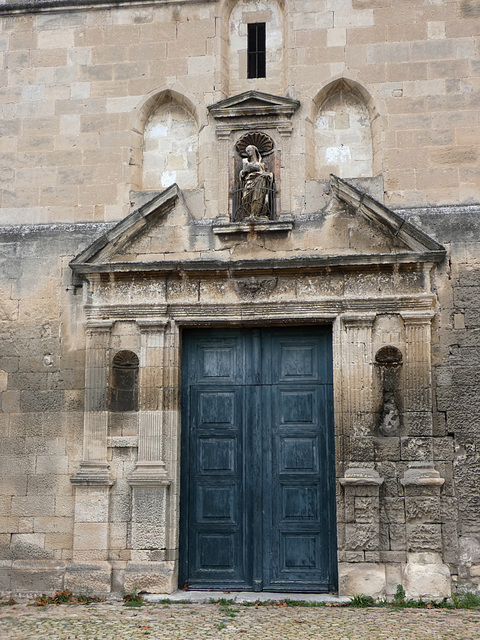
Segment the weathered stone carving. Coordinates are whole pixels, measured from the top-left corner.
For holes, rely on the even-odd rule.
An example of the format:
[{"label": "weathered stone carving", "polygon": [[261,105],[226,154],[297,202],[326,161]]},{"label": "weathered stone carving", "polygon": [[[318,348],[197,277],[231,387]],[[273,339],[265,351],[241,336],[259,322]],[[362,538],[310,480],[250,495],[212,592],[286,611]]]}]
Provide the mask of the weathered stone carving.
[{"label": "weathered stone carving", "polygon": [[378,351],[375,358],[377,366],[380,368],[380,374],[382,379],[383,399],[382,407],[380,415],[379,428],[381,435],[386,436],[395,436],[399,435],[400,427],[400,415],[395,398],[398,382],[399,373],[402,362],[402,354],[400,350],[393,346],[385,346]]},{"label": "weathered stone carving", "polygon": [[247,280],[240,280],[235,282],[235,289],[238,295],[243,299],[252,300],[259,296],[269,296],[277,286],[278,278],[265,279],[261,280],[254,276],[253,276]]},{"label": "weathered stone carving", "polygon": [[273,140],[265,134],[255,132],[247,134],[238,141],[236,148],[239,154],[243,157],[242,168],[239,173],[238,186],[234,193],[234,220],[238,221],[251,218],[258,219],[274,219],[274,175],[267,168],[261,156],[271,154],[273,150]]}]

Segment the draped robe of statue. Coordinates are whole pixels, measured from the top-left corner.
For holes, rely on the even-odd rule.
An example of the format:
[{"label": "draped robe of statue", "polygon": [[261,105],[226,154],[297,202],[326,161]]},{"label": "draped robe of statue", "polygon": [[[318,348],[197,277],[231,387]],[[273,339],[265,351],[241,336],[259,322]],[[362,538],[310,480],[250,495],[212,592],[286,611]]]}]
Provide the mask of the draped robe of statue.
[{"label": "draped robe of statue", "polygon": [[248,145],[245,150],[247,157],[243,159],[243,167],[240,173],[240,180],[242,188],[242,205],[245,217],[269,217],[270,208],[269,203],[273,180],[273,174],[267,171],[259,151],[257,147],[253,145]]}]

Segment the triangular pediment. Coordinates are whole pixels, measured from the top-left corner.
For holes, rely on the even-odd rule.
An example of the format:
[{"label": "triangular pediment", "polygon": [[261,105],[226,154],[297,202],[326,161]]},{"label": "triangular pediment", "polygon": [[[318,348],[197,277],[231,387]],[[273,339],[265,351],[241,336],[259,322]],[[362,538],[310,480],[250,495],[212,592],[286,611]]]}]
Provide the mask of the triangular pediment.
[{"label": "triangular pediment", "polygon": [[254,90],[250,90],[245,92],[218,102],[208,107],[209,110],[215,118],[231,118],[240,117],[274,115],[286,117],[291,117],[300,106],[300,102],[292,99],[265,93]]},{"label": "triangular pediment", "polygon": [[123,220],[95,241],[71,261],[70,265],[74,271],[78,271],[81,266],[110,263],[114,261],[120,256],[124,256],[126,247],[139,238],[146,236],[153,225],[161,219],[167,212],[172,210],[178,201],[180,194],[179,187],[175,184],[156,195],[131,213]]},{"label": "triangular pediment", "polygon": [[332,174],[330,178],[330,190],[339,203],[344,203],[351,209],[355,211],[358,218],[363,218],[382,234],[395,240],[393,246],[397,249],[402,247],[407,251],[424,254],[425,259],[420,261],[437,261],[443,258],[446,252],[444,247],[428,235],[376,200],[372,197],[356,188],[348,182],[337,177]]},{"label": "triangular pediment", "polygon": [[329,204],[316,215],[264,220],[251,220],[238,223],[226,223],[193,216],[188,205],[188,192],[183,193],[177,185],[173,185],[138,208],[94,242],[70,263],[73,271],[79,274],[108,272],[185,271],[208,272],[218,270],[238,271],[252,269],[305,269],[351,267],[406,263],[440,262],[445,255],[445,248],[432,238],[365,193],[340,178],[331,175],[330,186],[331,198]]}]

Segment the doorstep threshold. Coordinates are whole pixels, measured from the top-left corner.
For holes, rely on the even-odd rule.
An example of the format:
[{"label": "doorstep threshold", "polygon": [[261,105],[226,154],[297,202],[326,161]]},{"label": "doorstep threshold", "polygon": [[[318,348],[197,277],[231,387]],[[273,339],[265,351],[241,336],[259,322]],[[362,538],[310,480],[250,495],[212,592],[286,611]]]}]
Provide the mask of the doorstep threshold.
[{"label": "doorstep threshold", "polygon": [[170,594],[142,594],[146,602],[152,603],[156,603],[168,600],[170,603],[192,603],[201,604],[208,603],[222,599],[232,601],[237,604],[244,604],[260,602],[283,602],[287,600],[301,602],[342,604],[350,602],[351,598],[344,596],[339,596],[327,593],[292,593],[239,591],[197,591],[193,590],[189,591],[178,590]]}]

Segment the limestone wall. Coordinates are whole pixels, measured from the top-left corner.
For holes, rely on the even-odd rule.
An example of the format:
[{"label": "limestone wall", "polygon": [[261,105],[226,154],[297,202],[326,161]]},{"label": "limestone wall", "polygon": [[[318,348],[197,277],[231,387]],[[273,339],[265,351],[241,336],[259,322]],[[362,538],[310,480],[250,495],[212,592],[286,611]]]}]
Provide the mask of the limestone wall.
[{"label": "limestone wall", "polygon": [[[301,100],[301,108],[295,117],[291,151],[288,160],[295,188],[289,207],[297,214],[304,208],[306,166],[315,167],[326,157],[321,149],[317,161],[312,127],[324,102],[331,99],[332,82],[344,77],[363,95],[372,123],[374,159],[373,172],[384,176],[387,202],[395,207],[478,202],[478,186],[478,9],[472,0],[397,3],[393,0],[348,0],[339,4],[334,0],[300,0],[286,3],[267,0],[261,3],[233,2],[172,2],[97,10],[90,8],[60,12],[15,13],[1,8],[2,87],[2,151],[4,159],[0,224],[31,223],[119,220],[129,211],[129,190],[140,190],[144,125],[163,91],[189,108],[196,122],[200,145],[199,187],[205,185],[205,217],[216,215],[218,164],[218,142],[206,107],[238,90],[259,89]],[[245,79],[239,60],[245,60],[240,50],[245,44],[244,26],[239,21],[267,20],[274,16],[271,47],[281,46],[282,71],[269,59],[266,79]],[[335,125],[340,132],[348,128],[348,108]],[[313,178],[325,177],[319,167],[308,171]],[[355,158],[351,158],[340,177],[347,177]],[[349,151],[345,148],[329,155],[347,158]],[[348,147],[341,134],[332,132],[333,139]],[[361,133],[353,131],[351,154]],[[144,188],[152,188],[148,177]]]},{"label": "limestone wall", "polygon": [[[403,573],[408,549],[443,556],[455,579],[476,589],[479,569],[478,474],[476,393],[475,292],[475,239],[478,235],[478,210],[417,210],[403,211],[403,215],[439,239],[450,237],[448,262],[439,267],[434,283],[438,298],[438,315],[432,326],[432,351],[435,399],[431,432],[416,432],[415,422],[405,426],[402,437],[380,437],[375,416],[365,417],[366,432],[355,418],[355,430],[337,439],[338,474],[343,478],[350,459],[376,469],[383,482],[377,492],[377,508],[373,488],[351,494],[338,514],[339,526],[345,526],[346,538],[339,536],[339,560],[350,564],[343,583],[345,592],[367,588],[358,575],[359,561],[380,580],[371,593],[394,593],[397,583],[408,581],[408,573]],[[62,585],[66,568],[73,556],[74,489],[70,481],[82,460],[85,372],[84,292],[72,283],[68,260],[106,228],[97,225],[57,226],[2,230],[2,255],[6,256],[5,304],[2,313],[2,381],[1,518],[2,589],[44,590]],[[110,418],[108,463],[115,482],[109,505],[109,547],[104,556],[114,568],[113,589],[123,586],[122,569],[131,554],[131,490],[125,479],[135,470],[138,422],[127,415]],[[292,299],[288,292],[294,285],[306,305],[320,293],[358,295],[359,287],[370,295],[377,281],[388,292],[387,277],[353,279],[348,275],[332,287],[323,278],[301,285],[281,281],[275,294],[286,304]],[[199,292],[206,305],[216,304],[232,294],[220,282],[217,289],[207,282],[198,289],[170,278],[168,297],[172,305],[184,300],[197,305]],[[421,490],[406,500],[407,487],[401,483],[411,462],[430,462],[444,481],[435,494]],[[371,354],[384,343],[404,345],[403,323],[393,316],[376,318]],[[139,337],[124,322],[111,336],[113,350],[127,347],[139,352]],[[124,304],[122,287],[114,289],[105,281],[101,300]],[[372,360],[365,360],[372,373],[372,398],[380,398]],[[159,297],[159,289],[136,287],[139,295]],[[420,281],[405,279],[402,284],[406,291],[423,286]],[[406,381],[403,377],[401,397],[405,403]],[[109,586],[101,582],[96,583],[99,590]],[[90,495],[88,513],[94,513]],[[358,525],[366,537],[358,538]],[[473,295],[466,305],[465,295]]]},{"label": "limestone wall", "polygon": [[2,230],[0,243],[2,260],[2,310],[0,314],[1,347],[0,351],[1,401],[0,423],[1,433],[0,462],[1,548],[0,590],[5,591],[12,586],[10,571],[13,562],[19,564],[14,589],[32,591],[62,585],[65,563],[71,556],[73,529],[73,493],[70,478],[75,471],[82,451],[85,372],[85,351],[82,306],[82,293],[73,286],[68,262],[82,244],[101,229],[87,225],[80,229],[67,225],[56,227],[13,227]]},{"label": "limestone wall", "polygon": [[[442,493],[444,498],[441,516],[444,536],[445,561],[458,563],[459,582],[477,587],[480,581],[480,540],[478,523],[479,503],[478,485],[480,478],[479,458],[480,434],[478,422],[478,376],[479,358],[477,334],[478,328],[478,293],[479,289],[478,260],[479,208],[433,209],[408,213],[408,218],[443,241],[449,252],[449,260],[439,272],[435,284],[441,310],[435,324],[437,329],[433,347],[436,411],[433,424],[434,459],[438,460],[436,466],[446,480]],[[452,471],[449,462],[453,461]]]}]

